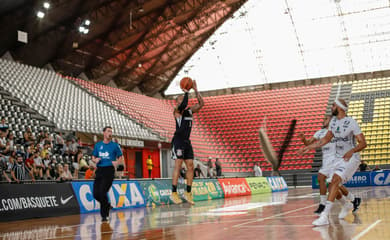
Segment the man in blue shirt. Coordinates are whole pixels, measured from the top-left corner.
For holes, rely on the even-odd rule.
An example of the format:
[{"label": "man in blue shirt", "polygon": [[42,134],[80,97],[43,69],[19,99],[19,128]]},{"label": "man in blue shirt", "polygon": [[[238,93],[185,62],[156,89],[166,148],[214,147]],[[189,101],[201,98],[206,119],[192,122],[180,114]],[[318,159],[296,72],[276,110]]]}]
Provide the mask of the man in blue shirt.
[{"label": "man in blue shirt", "polygon": [[93,193],[94,197],[100,204],[100,213],[102,217],[102,221],[104,222],[108,221],[109,211],[111,207],[108,199],[107,194],[112,185],[114,178],[115,174],[115,170],[119,164],[124,164],[124,160],[122,152],[120,148],[119,144],[112,141],[112,127],[108,126],[103,129],[103,141],[97,142],[94,147],[92,155],[92,161],[96,164],[97,168],[95,175],[95,179],[93,189]]}]

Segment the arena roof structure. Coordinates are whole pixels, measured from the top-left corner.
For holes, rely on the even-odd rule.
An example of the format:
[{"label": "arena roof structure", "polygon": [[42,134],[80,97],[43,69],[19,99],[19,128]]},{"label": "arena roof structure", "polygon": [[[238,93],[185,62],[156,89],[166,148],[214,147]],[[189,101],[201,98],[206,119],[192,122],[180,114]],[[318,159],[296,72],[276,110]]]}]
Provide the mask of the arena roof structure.
[{"label": "arena roof structure", "polygon": [[343,78],[339,76],[390,70],[390,2],[386,0],[319,0],[313,1],[291,0],[249,0],[224,23],[190,59],[183,67],[165,93],[169,95],[181,92],[176,83],[184,76],[190,76],[198,81],[198,86],[201,91],[278,83],[317,78],[330,77]]},{"label": "arena roof structure", "polygon": [[49,1],[15,0],[3,0],[0,4],[0,57],[9,52],[13,59],[33,66],[42,67],[49,64],[58,72],[65,75],[78,76],[83,73],[92,81],[103,84],[112,84],[119,88],[131,91],[137,91],[150,96],[163,92],[187,61],[217,29],[227,19],[247,1],[245,0],[94,0],[53,0]]}]

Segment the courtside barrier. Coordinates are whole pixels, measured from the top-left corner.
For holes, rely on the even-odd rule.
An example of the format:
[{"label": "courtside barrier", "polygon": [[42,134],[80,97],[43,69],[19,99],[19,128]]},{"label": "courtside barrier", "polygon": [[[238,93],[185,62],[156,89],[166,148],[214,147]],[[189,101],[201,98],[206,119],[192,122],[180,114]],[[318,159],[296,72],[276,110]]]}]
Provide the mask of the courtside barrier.
[{"label": "courtside barrier", "polygon": [[251,190],[251,194],[253,195],[255,194],[268,193],[272,192],[270,184],[268,182],[266,177],[253,177],[249,178],[246,178],[246,180]]},{"label": "courtside barrier", "polygon": [[[93,181],[73,181],[65,183],[53,183],[19,184],[0,184],[0,221],[17,220],[40,217],[49,217],[94,212],[100,210],[100,204],[93,198]],[[286,190],[287,186],[283,178],[279,177],[254,177],[252,178],[201,179],[195,179],[192,186],[194,201],[198,201],[232,197]],[[170,199],[171,191],[171,179],[159,179],[157,180],[115,180],[108,194],[109,200],[114,209],[125,209],[168,204],[172,203]],[[183,197],[186,186],[185,181],[180,181],[178,185],[178,193]],[[378,184],[385,182],[383,175],[377,175],[377,180]]]},{"label": "courtside barrier", "polygon": [[229,197],[240,196],[251,195],[251,190],[245,178],[227,178],[225,179],[218,179],[218,181],[222,188],[224,193],[225,198]]},{"label": "courtside barrier", "polygon": [[283,177],[278,176],[274,176],[272,177],[267,177],[267,180],[271,188],[272,192],[276,192],[289,190],[288,189],[288,187]]},{"label": "courtside barrier", "polygon": [[68,183],[42,183],[40,184],[0,184],[0,221],[18,220],[41,217],[50,217],[77,214],[80,213],[79,207],[77,200],[74,196],[71,185]]},{"label": "courtside barrier", "polygon": [[[108,193],[109,199],[111,206],[115,209],[122,209],[138,207],[146,207],[146,201],[144,196],[140,185],[138,181],[121,181],[115,180],[111,188]],[[100,210],[100,204],[94,199],[93,194],[93,181],[81,181],[79,182],[73,182],[71,183],[78,202],[80,207],[80,213],[86,213]]]},{"label": "courtside barrier", "polygon": [[[384,171],[363,172],[356,172],[353,176],[351,180],[350,180],[345,184],[344,185],[348,187],[354,187],[375,186],[390,186],[390,170],[382,170]],[[313,175],[312,178],[312,188],[315,189],[319,188],[317,175]]]}]

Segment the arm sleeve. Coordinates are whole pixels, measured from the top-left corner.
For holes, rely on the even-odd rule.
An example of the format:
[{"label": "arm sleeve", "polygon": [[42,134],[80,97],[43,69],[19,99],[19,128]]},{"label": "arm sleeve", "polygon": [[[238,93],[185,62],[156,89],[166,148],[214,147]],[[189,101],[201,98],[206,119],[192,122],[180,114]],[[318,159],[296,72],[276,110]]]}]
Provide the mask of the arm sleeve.
[{"label": "arm sleeve", "polygon": [[183,100],[179,106],[178,108],[179,112],[181,112],[187,107],[188,103],[188,93],[185,93]]},{"label": "arm sleeve", "polygon": [[351,121],[353,134],[356,136],[362,133],[362,132],[357,122],[355,121],[357,120],[352,119]]},{"label": "arm sleeve", "polygon": [[92,154],[94,157],[98,157],[98,152],[97,148],[98,150],[97,144],[95,144],[94,149]]},{"label": "arm sleeve", "polygon": [[320,132],[321,130],[317,131],[313,136],[313,138],[318,140],[319,138],[320,140]]}]

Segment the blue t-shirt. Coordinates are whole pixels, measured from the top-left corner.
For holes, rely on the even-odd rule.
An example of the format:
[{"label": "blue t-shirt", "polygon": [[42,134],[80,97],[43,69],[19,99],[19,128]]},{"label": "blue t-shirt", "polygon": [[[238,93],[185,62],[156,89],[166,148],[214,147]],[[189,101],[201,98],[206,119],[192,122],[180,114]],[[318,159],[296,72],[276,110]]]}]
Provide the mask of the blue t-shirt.
[{"label": "blue t-shirt", "polygon": [[98,167],[102,167],[113,166],[111,161],[114,161],[119,157],[123,155],[123,154],[118,144],[114,142],[110,141],[110,142],[106,144],[102,141],[101,141],[97,143],[96,142],[92,155],[97,158],[101,158],[97,165]]}]

